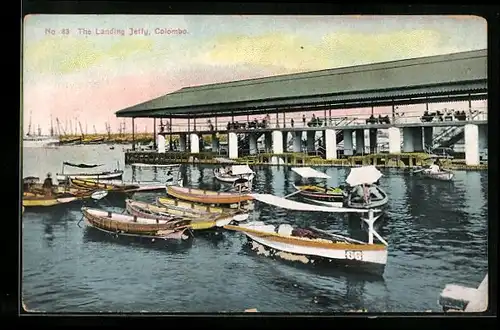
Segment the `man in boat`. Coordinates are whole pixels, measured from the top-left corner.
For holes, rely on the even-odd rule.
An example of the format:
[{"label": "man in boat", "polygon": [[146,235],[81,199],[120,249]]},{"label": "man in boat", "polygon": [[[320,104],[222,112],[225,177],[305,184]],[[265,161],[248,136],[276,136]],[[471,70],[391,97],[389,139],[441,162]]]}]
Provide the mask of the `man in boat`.
[{"label": "man in boat", "polygon": [[433,163],[433,164],[429,166],[428,171],[431,173],[437,173],[441,171],[439,170],[441,170],[439,165],[435,163]]},{"label": "man in boat", "polygon": [[51,173],[47,173],[47,176],[43,183],[42,187],[44,191],[45,195],[45,196],[50,197],[52,194],[53,184],[51,176]]}]

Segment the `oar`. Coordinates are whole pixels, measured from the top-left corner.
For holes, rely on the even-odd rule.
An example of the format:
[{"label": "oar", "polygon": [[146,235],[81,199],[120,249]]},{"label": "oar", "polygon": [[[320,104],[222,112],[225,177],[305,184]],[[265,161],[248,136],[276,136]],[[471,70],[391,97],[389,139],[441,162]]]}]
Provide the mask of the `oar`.
[{"label": "oar", "polygon": [[290,194],[283,197],[284,198],[286,199],[287,198],[297,194],[301,192],[301,190],[298,190]]},{"label": "oar", "polygon": [[419,173],[427,169],[425,168],[421,169],[411,172],[414,174]]}]

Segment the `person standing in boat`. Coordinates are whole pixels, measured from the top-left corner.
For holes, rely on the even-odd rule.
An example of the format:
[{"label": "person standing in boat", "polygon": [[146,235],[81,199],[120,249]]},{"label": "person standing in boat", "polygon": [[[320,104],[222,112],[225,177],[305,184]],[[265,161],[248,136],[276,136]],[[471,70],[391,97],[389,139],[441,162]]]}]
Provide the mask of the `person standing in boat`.
[{"label": "person standing in boat", "polygon": [[51,177],[51,173],[47,173],[47,176],[43,183],[42,187],[46,196],[48,197],[52,196],[53,182]]}]

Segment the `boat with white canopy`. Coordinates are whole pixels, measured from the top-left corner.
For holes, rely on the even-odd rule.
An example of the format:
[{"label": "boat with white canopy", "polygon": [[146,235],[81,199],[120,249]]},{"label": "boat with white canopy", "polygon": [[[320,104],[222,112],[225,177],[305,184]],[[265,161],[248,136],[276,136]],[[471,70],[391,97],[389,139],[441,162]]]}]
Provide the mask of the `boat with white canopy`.
[{"label": "boat with white canopy", "polygon": [[376,184],[382,176],[382,173],[373,165],[359,167],[352,168],[346,180],[346,182],[349,186],[347,190],[347,195],[345,205],[347,207],[365,209],[382,207],[388,203],[388,197],[385,191]]},{"label": "boat with white canopy", "polygon": [[255,176],[255,172],[247,165],[230,165],[221,167],[214,169],[214,175],[216,179],[222,182],[235,184],[234,183],[238,182],[243,183],[248,182],[247,186],[250,187],[253,180]]},{"label": "boat with white canopy", "polygon": [[60,182],[64,182],[71,178],[95,179],[102,180],[121,179],[123,175],[124,171],[122,170],[116,169],[112,171],[95,172],[67,173],[64,172],[66,166],[83,169],[81,168],[89,169],[99,167],[103,164],[83,164],[85,163],[78,164],[67,162],[63,162],[62,169],[61,173],[56,173],[56,179]]},{"label": "boat with white canopy", "polygon": [[297,185],[293,184],[294,188],[298,191],[298,193],[304,200],[324,205],[335,207],[342,207],[344,201],[345,195],[343,187],[331,187],[326,184],[326,179],[332,178],[328,175],[309,167],[295,167],[290,169],[304,179],[310,178],[319,179],[325,179],[325,183],[323,186],[315,185]]},{"label": "boat with white canopy", "polygon": [[[252,194],[254,199],[267,204],[291,210],[313,212],[368,214],[368,218],[361,218],[368,226],[368,241],[364,242],[348,237],[312,227],[308,229],[294,228],[286,223],[276,226],[259,222],[251,222],[244,224],[223,226],[226,229],[241,232],[245,234],[251,243],[252,249],[258,253],[291,261],[297,261],[307,264],[341,265],[381,275],[384,272],[388,254],[388,243],[374,230],[374,223],[381,216],[374,213],[381,211],[376,209],[361,209],[323,206],[307,204],[289,200],[285,197],[280,197],[269,194]],[[381,243],[375,243],[374,238],[378,239]]]}]

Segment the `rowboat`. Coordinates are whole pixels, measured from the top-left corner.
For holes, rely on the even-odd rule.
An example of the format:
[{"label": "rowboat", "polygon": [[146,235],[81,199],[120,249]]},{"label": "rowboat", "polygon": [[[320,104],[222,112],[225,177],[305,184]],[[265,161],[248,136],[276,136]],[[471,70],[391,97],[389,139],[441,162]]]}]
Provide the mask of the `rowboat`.
[{"label": "rowboat", "polygon": [[[315,185],[293,185],[294,187],[301,198],[307,201],[329,206],[339,207],[343,206],[345,195],[344,190],[340,187],[330,187],[324,183],[323,187]],[[313,169],[309,167],[298,167],[290,169],[299,175],[304,179],[306,178],[329,179],[332,178],[324,173]]]},{"label": "rowboat", "polygon": [[[297,261],[307,264],[319,264],[335,266],[341,265],[381,275],[384,272],[388,254],[387,248],[388,244],[374,229],[374,223],[381,215],[373,215],[381,210],[368,209],[338,208],[302,203],[289,200],[285,198],[267,194],[252,194],[257,201],[291,210],[337,213],[353,213],[368,214],[368,218],[361,219],[368,224],[368,242],[359,241],[345,236],[314,228],[306,229],[294,228],[287,224],[278,225],[277,229],[274,225],[267,225],[262,222],[251,222],[246,224],[232,225],[232,224],[224,226],[225,229],[241,232],[246,235],[251,243],[252,249],[262,254],[292,261]],[[381,243],[374,243],[374,235]]]},{"label": "rowboat", "polygon": [[47,207],[70,203],[75,201],[89,199],[93,199],[98,200],[103,198],[106,196],[107,192],[99,190],[90,191],[86,190],[85,191],[75,192],[55,193],[51,196],[47,196],[43,193],[28,191],[23,192],[23,201],[22,205],[25,207]]},{"label": "rowboat", "polygon": [[445,181],[450,181],[454,178],[454,173],[447,171],[442,170],[437,172],[428,170],[429,169],[426,169],[421,171],[422,176],[433,179]]},{"label": "rowboat", "polygon": [[175,198],[192,202],[206,204],[238,204],[238,203],[251,201],[253,199],[251,195],[247,194],[242,194],[230,192],[221,192],[197,189],[184,187],[174,186],[167,186],[166,188],[167,194]]},{"label": "rowboat", "polygon": [[162,196],[158,196],[156,199],[157,206],[167,208],[171,211],[175,211],[176,210],[189,213],[189,214],[204,215],[222,214],[223,213],[230,214],[238,212],[238,209],[226,207],[218,207],[206,204],[200,204],[171,198]]},{"label": "rowboat", "polygon": [[71,185],[77,187],[87,189],[102,189],[107,191],[118,192],[127,192],[135,190],[139,188],[139,186],[135,185],[116,184],[89,179],[75,178],[70,178],[69,180]]},{"label": "rowboat", "polygon": [[366,209],[382,207],[388,203],[388,196],[386,192],[375,183],[382,177],[382,174],[375,166],[371,165],[369,166],[364,166],[356,168],[352,168],[345,182],[350,186],[348,187],[346,200],[344,206],[352,208]]},{"label": "rowboat", "polygon": [[155,219],[141,218],[134,216],[109,212],[104,210],[83,207],[82,212],[89,225],[100,230],[113,233],[119,235],[132,235],[158,239],[169,239],[186,240],[192,237],[192,234],[186,226],[180,221],[170,221]]},{"label": "rowboat", "polygon": [[217,213],[203,213],[197,210],[175,207],[176,206],[163,207],[143,202],[127,199],[126,202],[126,209],[129,214],[144,218],[167,220],[184,220],[187,226],[193,229],[206,229],[216,227],[221,227],[233,221],[244,221],[248,219],[248,214],[235,211],[225,213],[221,212]]},{"label": "rowboat", "polygon": [[214,174],[214,177],[218,180],[222,182],[229,183],[234,183],[240,179],[244,179],[250,182],[254,179],[255,175],[254,171],[247,165],[233,165],[231,166],[225,166],[216,168],[213,170]]},{"label": "rowboat", "polygon": [[177,168],[181,166],[181,164],[154,164],[136,163],[132,163],[131,166],[136,167],[160,167],[173,168]]},{"label": "rowboat", "polygon": [[63,162],[62,173],[56,173],[56,179],[59,181],[66,181],[70,178],[74,178],[95,179],[101,180],[120,179],[123,175],[123,171],[116,169],[112,171],[106,171],[94,173],[84,173],[86,172],[78,173],[64,173],[65,166],[80,168],[94,168],[103,165],[101,164],[76,164],[67,162]]}]

